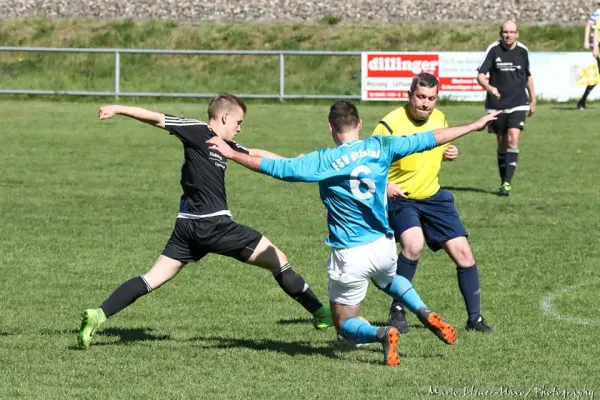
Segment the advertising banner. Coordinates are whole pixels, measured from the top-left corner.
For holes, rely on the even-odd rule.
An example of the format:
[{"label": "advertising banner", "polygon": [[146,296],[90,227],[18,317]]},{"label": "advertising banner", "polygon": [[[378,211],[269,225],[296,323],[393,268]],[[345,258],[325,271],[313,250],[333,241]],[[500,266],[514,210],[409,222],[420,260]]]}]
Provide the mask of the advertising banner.
[{"label": "advertising banner", "polygon": [[[411,81],[414,75],[423,72],[429,72],[438,78],[440,83],[440,97],[458,101],[484,101],[486,93],[476,81],[477,69],[485,54],[481,52],[366,52],[362,54],[362,80],[361,95],[363,100],[387,101],[407,99]],[[589,52],[553,53],[529,52],[531,71],[534,81],[538,99],[566,101],[580,97],[585,87],[577,84],[578,77],[596,61]],[[600,98],[600,90],[592,92],[590,99]]]}]

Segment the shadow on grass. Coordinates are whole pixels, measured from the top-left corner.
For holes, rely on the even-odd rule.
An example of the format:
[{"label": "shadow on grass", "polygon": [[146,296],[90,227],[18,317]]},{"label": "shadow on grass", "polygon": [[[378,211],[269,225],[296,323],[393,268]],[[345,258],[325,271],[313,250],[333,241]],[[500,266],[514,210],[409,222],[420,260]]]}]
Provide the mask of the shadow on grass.
[{"label": "shadow on grass", "polygon": [[[413,330],[414,329],[418,330],[422,330],[426,329],[422,324],[418,323],[413,324],[412,322],[409,322],[408,327],[409,325],[409,329]],[[370,324],[376,326],[386,326],[388,325],[388,321],[380,320],[370,320]]]},{"label": "shadow on grass", "polygon": [[[100,331],[94,336],[95,340],[92,341],[92,346],[109,346],[122,345],[135,342],[154,341],[167,341],[172,339],[170,335],[162,335],[152,333],[153,329],[149,328],[128,328],[124,329],[116,328],[108,328]],[[103,337],[107,337],[111,338],[118,337],[118,341],[104,342],[98,341]],[[76,346],[70,346],[69,349],[80,349]],[[74,332],[78,334],[78,331]]]},{"label": "shadow on grass", "polygon": [[[267,339],[263,340],[238,339],[232,338],[206,337],[197,337],[190,340],[193,341],[204,341],[215,342],[212,344],[203,344],[198,346],[203,349],[235,349],[244,348],[259,351],[265,351],[281,353],[291,356],[322,356],[331,359],[350,361],[355,361],[362,364],[367,364],[380,365],[382,361],[372,360],[351,360],[345,359],[344,354],[354,351],[367,351],[381,353],[381,348],[378,343],[359,349],[341,349],[334,341],[325,346],[317,346],[313,345],[309,342],[302,342],[298,341],[288,342]],[[405,357],[401,353],[400,357]]]},{"label": "shadow on grass", "polygon": [[153,329],[151,328],[136,328],[126,329],[112,328],[102,329],[99,334],[103,336],[114,337],[119,337],[119,342],[127,342],[150,341],[158,341],[171,340],[171,335],[158,335],[152,333]]},{"label": "shadow on grass", "polygon": [[[332,342],[328,345],[324,346],[317,346],[313,345],[309,342],[299,341],[288,342],[268,339],[262,340],[241,339],[231,338],[214,337],[210,336],[204,337],[199,336],[189,340],[195,342],[214,342],[207,344],[199,344],[198,346],[203,349],[234,349],[244,348],[259,351],[267,351],[281,353],[291,356],[306,355],[312,355],[323,356],[332,359],[344,359],[344,354],[356,351],[375,353],[381,353],[382,349],[380,343],[373,343],[360,348],[342,348],[338,346],[336,342]],[[361,359],[363,360],[353,360],[361,363],[381,365],[381,361],[373,359],[369,360]],[[443,358],[442,354],[437,353],[420,356],[418,358]],[[407,354],[399,353],[401,359],[408,357]],[[344,361],[351,361],[347,359]]]},{"label": "shadow on grass", "polygon": [[446,186],[442,186],[441,189],[446,190],[452,192],[470,192],[488,194],[498,196],[498,192],[496,191],[491,191],[479,188],[467,187]]},{"label": "shadow on grass", "polygon": [[309,342],[301,341],[287,342],[268,339],[262,340],[227,338],[209,336],[205,337],[200,336],[190,339],[190,341],[197,342],[214,342],[209,344],[199,344],[199,348],[210,349],[223,349],[246,348],[258,351],[269,351],[287,354],[291,356],[300,355],[320,355],[336,359],[340,357],[338,355],[339,351],[334,345],[328,346],[315,346]]},{"label": "shadow on grass", "polygon": [[294,318],[292,319],[282,319],[277,322],[277,324],[282,325],[300,325],[300,324],[304,325],[304,324],[308,325],[312,325],[312,319],[306,318]]},{"label": "shadow on grass", "polygon": [[581,111],[574,105],[556,105],[551,107],[552,110],[571,111]]}]

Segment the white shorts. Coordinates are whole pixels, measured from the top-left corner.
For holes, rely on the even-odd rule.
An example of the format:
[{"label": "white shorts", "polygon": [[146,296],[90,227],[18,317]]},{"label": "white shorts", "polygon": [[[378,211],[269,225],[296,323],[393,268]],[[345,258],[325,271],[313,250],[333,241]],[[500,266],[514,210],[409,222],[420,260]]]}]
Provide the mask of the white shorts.
[{"label": "white shorts", "polygon": [[397,262],[396,246],[394,238],[385,236],[375,241],[361,246],[344,249],[331,249],[331,254],[327,264],[329,279],[329,287],[328,291],[330,300],[334,303],[344,305],[357,305],[364,301],[370,279],[380,288],[384,288],[393,281],[396,274]]}]

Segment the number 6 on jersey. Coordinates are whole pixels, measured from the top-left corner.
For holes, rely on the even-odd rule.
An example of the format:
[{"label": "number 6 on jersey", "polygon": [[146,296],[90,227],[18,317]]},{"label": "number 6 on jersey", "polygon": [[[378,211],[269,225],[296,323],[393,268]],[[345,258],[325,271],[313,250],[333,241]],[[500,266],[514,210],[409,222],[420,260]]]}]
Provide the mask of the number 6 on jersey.
[{"label": "number 6 on jersey", "polygon": [[[360,174],[364,174],[367,175],[371,173],[371,169],[364,165],[356,167],[351,173],[350,178],[350,187],[353,194],[356,198],[364,200],[370,199],[375,194],[376,188],[375,184],[373,180],[367,177],[359,177]],[[366,186],[366,191],[361,190],[360,184]]]}]

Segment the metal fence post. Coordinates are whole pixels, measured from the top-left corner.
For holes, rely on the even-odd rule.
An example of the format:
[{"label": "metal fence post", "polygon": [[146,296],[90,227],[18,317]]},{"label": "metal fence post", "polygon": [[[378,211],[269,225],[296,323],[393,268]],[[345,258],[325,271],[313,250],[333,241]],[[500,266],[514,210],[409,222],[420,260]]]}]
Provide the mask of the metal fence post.
[{"label": "metal fence post", "polygon": [[284,90],[285,84],[284,82],[285,78],[284,63],[285,65],[284,58],[284,54],[280,52],[279,57],[279,98],[280,102],[284,102]]},{"label": "metal fence post", "polygon": [[117,51],[115,51],[114,56],[115,65],[114,74],[114,85],[115,99],[117,100],[119,99],[120,87],[120,53]]}]

